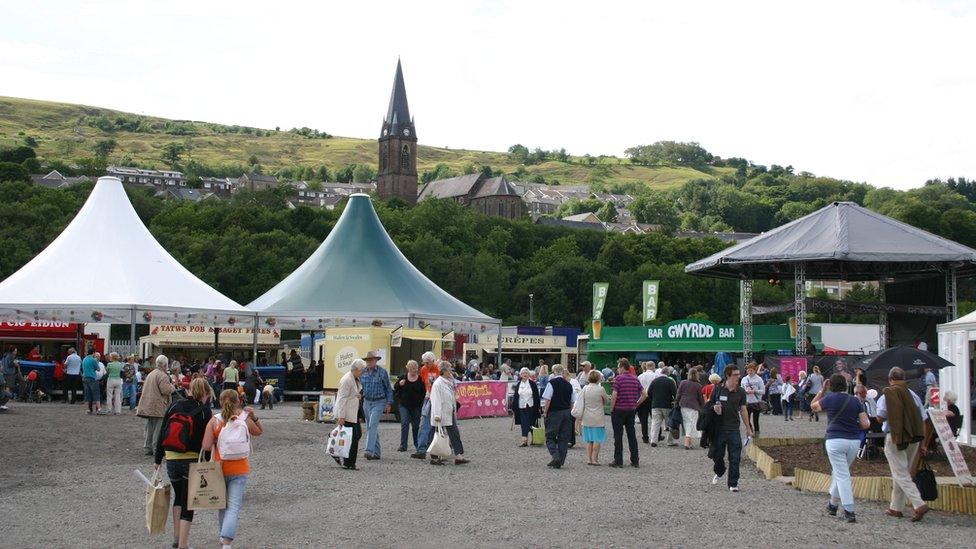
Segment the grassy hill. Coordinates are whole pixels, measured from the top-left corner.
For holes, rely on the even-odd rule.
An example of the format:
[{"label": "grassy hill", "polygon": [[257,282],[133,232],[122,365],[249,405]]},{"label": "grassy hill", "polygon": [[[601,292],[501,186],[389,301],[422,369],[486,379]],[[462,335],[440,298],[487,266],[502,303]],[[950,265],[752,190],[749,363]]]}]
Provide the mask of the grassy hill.
[{"label": "grassy hill", "polygon": [[[108,158],[109,163],[133,163],[160,168],[166,167],[160,158],[163,146],[173,142],[190,146],[184,160],[192,159],[207,166],[244,165],[253,154],[268,173],[272,173],[283,167],[299,165],[316,167],[325,163],[332,171],[351,164],[365,164],[377,167],[376,140],[345,137],[309,138],[292,132],[240,127],[192,121],[179,121],[121,112],[103,108],[0,96],[0,146],[22,145],[26,136],[37,140],[37,155],[45,159],[69,162],[93,155],[93,147],[99,140],[114,138],[118,145]],[[604,157],[589,165],[582,157],[571,157],[569,162],[551,161],[524,167],[527,174],[519,178],[527,180],[541,174],[548,183],[555,180],[564,185],[602,182],[607,184],[638,183],[657,188],[675,187],[691,179],[716,177],[724,168],[712,168],[708,173],[685,167],[652,167],[632,165],[624,159]],[[520,167],[508,153],[441,148],[419,145],[418,168],[420,174],[442,163],[461,173],[467,166],[488,165],[511,175]]]}]

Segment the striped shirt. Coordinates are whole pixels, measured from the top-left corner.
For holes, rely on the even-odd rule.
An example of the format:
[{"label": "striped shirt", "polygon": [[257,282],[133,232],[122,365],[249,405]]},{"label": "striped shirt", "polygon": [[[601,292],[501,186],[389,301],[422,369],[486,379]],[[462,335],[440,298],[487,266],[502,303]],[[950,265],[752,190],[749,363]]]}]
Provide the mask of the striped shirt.
[{"label": "striped shirt", "polygon": [[614,410],[627,411],[631,411],[635,409],[642,392],[642,385],[635,376],[629,373],[624,373],[616,376],[613,381],[613,389],[617,394]]}]

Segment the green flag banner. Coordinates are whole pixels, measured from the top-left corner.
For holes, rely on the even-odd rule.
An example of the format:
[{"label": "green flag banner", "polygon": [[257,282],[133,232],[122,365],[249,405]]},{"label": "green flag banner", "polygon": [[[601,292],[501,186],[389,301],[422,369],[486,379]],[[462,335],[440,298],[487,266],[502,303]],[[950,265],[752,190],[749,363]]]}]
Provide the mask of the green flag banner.
[{"label": "green flag banner", "polygon": [[593,304],[592,319],[602,319],[602,315],[608,291],[609,283],[607,282],[597,282],[593,284]]},{"label": "green flag banner", "polygon": [[658,310],[659,288],[660,281],[656,280],[645,280],[643,283],[643,322],[647,322],[656,319]]}]

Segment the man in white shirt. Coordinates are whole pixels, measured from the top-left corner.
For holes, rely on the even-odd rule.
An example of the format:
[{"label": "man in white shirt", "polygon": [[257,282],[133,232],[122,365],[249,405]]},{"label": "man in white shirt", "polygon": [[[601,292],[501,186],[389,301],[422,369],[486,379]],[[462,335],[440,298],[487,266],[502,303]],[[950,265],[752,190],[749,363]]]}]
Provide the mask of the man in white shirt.
[{"label": "man in white shirt", "polygon": [[[642,440],[645,444],[649,444],[649,418],[651,411],[651,399],[649,398],[643,401],[636,411],[641,424]],[[655,370],[655,365],[653,361],[642,362],[642,372],[637,378],[641,385],[644,392],[647,393],[653,380],[662,375],[659,371]]]},{"label": "man in white shirt", "polygon": [[[889,516],[901,517],[907,500],[913,508],[912,522],[919,521],[929,510],[911,476],[910,469],[918,450],[919,442],[895,439],[900,433],[893,434],[889,426],[889,406],[888,397],[892,396],[897,404],[895,410],[902,406],[901,415],[897,417],[897,421],[905,425],[909,422],[916,423],[916,432],[921,433],[922,428],[912,416],[920,417],[922,427],[928,418],[928,414],[921,400],[915,392],[907,389],[904,372],[901,368],[895,367],[888,372],[889,385],[877,402],[877,417],[882,420],[882,431],[886,434],[884,452],[891,472],[892,482],[892,492],[889,507],[884,513]],[[916,409],[910,411],[911,404],[900,404],[907,401],[906,392],[910,397]],[[898,441],[902,443],[899,449]]]},{"label": "man in white shirt", "polygon": [[65,378],[63,384],[63,397],[62,402],[74,404],[76,391],[81,389],[81,372],[82,360],[74,348],[68,348],[68,356],[64,359],[65,369]]}]

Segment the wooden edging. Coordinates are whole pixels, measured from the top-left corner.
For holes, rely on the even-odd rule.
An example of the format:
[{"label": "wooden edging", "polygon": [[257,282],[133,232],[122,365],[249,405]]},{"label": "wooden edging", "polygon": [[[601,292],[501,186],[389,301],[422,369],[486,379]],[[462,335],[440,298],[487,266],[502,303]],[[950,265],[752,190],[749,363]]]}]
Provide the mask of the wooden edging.
[{"label": "wooden edging", "polygon": [[[954,477],[938,477],[939,498],[932,502],[927,502],[930,508],[938,510],[963,513],[976,516],[976,487],[962,487],[957,484]],[[763,450],[762,446],[800,445],[821,442],[820,438],[763,438],[746,447],[746,454],[769,481],[782,475],[782,465]],[[892,488],[891,477],[873,476],[871,477],[852,477],[854,498],[858,499],[884,502],[889,501]],[[824,493],[828,493],[832,475],[795,467],[793,485],[797,490]]]}]

